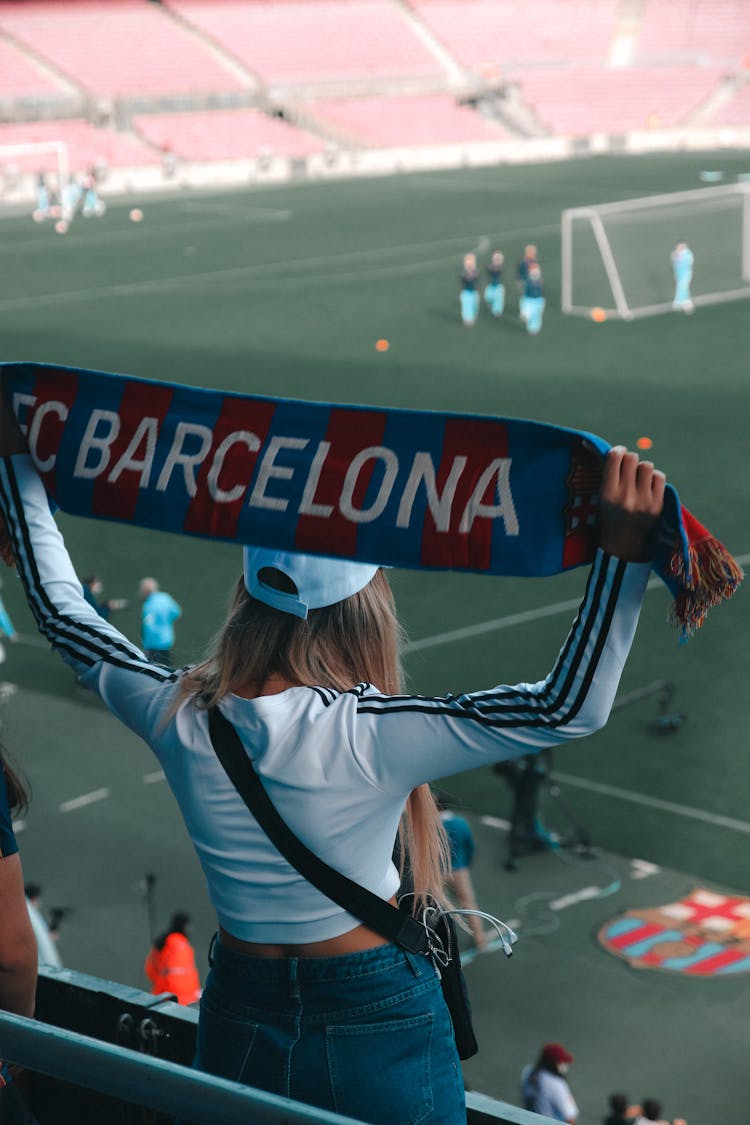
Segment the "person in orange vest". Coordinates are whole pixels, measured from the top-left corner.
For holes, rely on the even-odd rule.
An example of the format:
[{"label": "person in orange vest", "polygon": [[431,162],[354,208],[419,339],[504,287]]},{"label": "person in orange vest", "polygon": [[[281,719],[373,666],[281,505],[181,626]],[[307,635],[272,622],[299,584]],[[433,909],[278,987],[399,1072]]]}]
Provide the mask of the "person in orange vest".
[{"label": "person in orange vest", "polygon": [[188,1005],[198,1000],[201,994],[200,983],[195,961],[195,954],[187,935],[191,919],[186,912],[178,912],[173,915],[167,930],[155,940],[146,960],[144,970],[152,985],[151,993],[156,994],[170,993],[175,995],[180,1004]]}]

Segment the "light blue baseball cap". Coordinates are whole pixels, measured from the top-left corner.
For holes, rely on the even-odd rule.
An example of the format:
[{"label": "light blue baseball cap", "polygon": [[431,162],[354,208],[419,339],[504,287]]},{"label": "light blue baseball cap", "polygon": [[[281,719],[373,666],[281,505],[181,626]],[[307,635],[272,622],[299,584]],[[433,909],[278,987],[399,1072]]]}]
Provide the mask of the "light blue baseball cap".
[{"label": "light blue baseball cap", "polygon": [[[306,619],[310,610],[332,605],[344,600],[364,588],[378,572],[378,566],[347,560],[284,552],[266,548],[244,547],[244,580],[246,589],[254,598],[278,610]],[[260,579],[260,572],[267,567],[284,573],[296,587],[297,593],[287,593],[271,587]]]}]

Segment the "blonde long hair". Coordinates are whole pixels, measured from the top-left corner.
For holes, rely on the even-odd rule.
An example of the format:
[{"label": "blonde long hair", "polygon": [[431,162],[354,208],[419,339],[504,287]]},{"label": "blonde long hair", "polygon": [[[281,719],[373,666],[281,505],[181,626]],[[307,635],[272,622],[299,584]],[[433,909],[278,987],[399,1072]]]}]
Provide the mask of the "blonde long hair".
[{"label": "blonde long hair", "polygon": [[[204,710],[216,704],[226,695],[252,686],[259,694],[269,677],[276,676],[301,686],[321,686],[345,691],[363,682],[372,684],[389,696],[403,692],[403,672],[399,655],[404,634],[397,618],[392,592],[384,572],[380,569],[368,585],[347,599],[327,607],[311,610],[306,620],[279,611],[253,598],[239,578],[225,623],[217,635],[208,659],[184,672],[180,682],[180,698],[192,697],[195,706]],[[421,910],[428,895],[444,901],[444,877],[449,868],[449,847],[433,796],[426,783],[410,793],[399,830],[402,874],[407,861],[415,895],[414,911]],[[277,571],[272,573],[281,589],[289,580]]]}]

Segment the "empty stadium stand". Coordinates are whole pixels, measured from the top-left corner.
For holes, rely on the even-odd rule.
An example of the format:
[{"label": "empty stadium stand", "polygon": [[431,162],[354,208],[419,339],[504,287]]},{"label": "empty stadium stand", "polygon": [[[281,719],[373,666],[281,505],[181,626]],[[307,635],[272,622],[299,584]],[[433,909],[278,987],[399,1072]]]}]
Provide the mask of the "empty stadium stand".
[{"label": "empty stadium stand", "polygon": [[681,125],[709,94],[721,76],[720,68],[683,67],[577,68],[546,70],[526,70],[512,76],[519,82],[524,100],[533,107],[541,124],[554,134],[578,136],[599,132],[619,134],[632,130],[660,127],[664,128]]},{"label": "empty stadium stand", "polygon": [[482,74],[492,74],[507,64],[604,63],[608,57],[620,5],[618,0],[569,0],[562,4],[554,0],[534,0],[534,4],[521,4],[514,0],[410,0],[412,7],[436,35],[464,65]]},{"label": "empty stadium stand", "polygon": [[261,3],[238,0],[216,3],[205,0],[170,0],[170,7],[268,83],[282,84],[357,81],[367,78],[390,79],[441,74],[442,66],[413,28],[411,21],[398,4],[385,0],[286,0],[282,3]]},{"label": "empty stadium stand", "polygon": [[[0,124],[0,146],[61,141],[68,146],[70,168],[72,172],[81,172],[96,163],[103,163],[110,167],[140,167],[160,163],[159,154],[139,140],[128,134],[96,128],[85,120],[55,120],[20,124]],[[40,157],[31,155],[22,156],[14,155],[11,162],[20,172],[35,172],[40,168]],[[53,171],[55,167],[49,166],[44,170]]]},{"label": "empty stadium stand", "polygon": [[709,115],[708,120],[713,124],[728,126],[740,126],[750,124],[750,84],[747,84],[735,93],[733,97],[725,102]]},{"label": "empty stadium stand", "polygon": [[11,101],[27,99],[52,98],[59,97],[67,92],[67,87],[63,82],[55,80],[53,74],[14,44],[0,38],[0,101]]},{"label": "empty stadium stand", "polygon": [[159,148],[168,148],[177,156],[185,160],[204,161],[250,159],[266,154],[293,157],[302,157],[325,150],[325,141],[282,120],[270,117],[255,109],[230,109],[215,111],[142,115],[134,119],[133,126],[140,136]]},{"label": "empty stadium stand", "polygon": [[226,63],[191,31],[158,7],[140,0],[109,0],[105,3],[83,0],[53,3],[32,0],[24,4],[0,3],[0,32],[6,31],[89,93],[106,97],[135,97],[245,90],[253,85],[250,77],[243,78],[235,68]]},{"label": "empty stadium stand", "polygon": [[711,0],[645,0],[636,40],[636,59],[642,62],[659,59],[686,60],[699,58],[725,63],[738,63],[750,53],[750,4],[745,0],[724,0],[719,4]]},{"label": "empty stadium stand", "polygon": [[508,133],[498,122],[485,119],[469,107],[458,105],[452,96],[439,94],[396,97],[368,97],[312,102],[309,107],[318,119],[333,123],[359,144],[395,147],[450,144],[499,140],[507,137]]},{"label": "empty stadium stand", "polygon": [[[275,175],[294,175],[304,160],[311,175],[383,170],[410,147],[421,164],[434,158],[426,149],[454,147],[439,160],[465,159],[465,145],[476,145],[478,158],[547,158],[587,147],[585,138],[597,133],[597,144],[659,145],[660,131],[701,127],[707,144],[743,143],[750,125],[750,0],[535,0],[534,5],[507,0],[151,0],[0,0],[0,123],[0,145],[65,141],[72,171],[98,162],[114,169],[146,169],[140,180],[158,188],[182,163],[182,185],[208,181],[219,172],[200,164],[234,163],[221,172],[233,181],[254,172],[241,164],[273,156]],[[32,172],[35,157],[13,155],[13,172]],[[132,182],[124,174],[109,183],[113,192]],[[649,138],[619,138],[647,129]]]}]

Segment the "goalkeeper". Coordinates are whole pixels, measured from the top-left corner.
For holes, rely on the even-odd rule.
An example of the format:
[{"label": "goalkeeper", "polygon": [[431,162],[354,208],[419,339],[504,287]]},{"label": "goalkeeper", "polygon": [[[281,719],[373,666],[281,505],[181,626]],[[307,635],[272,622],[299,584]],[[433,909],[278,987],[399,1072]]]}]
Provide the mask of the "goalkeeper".
[{"label": "goalkeeper", "polygon": [[677,243],[671,253],[671,261],[675,284],[675,292],[672,306],[674,310],[681,310],[687,314],[691,314],[694,309],[690,289],[693,273],[694,255],[686,242],[682,241]]}]

